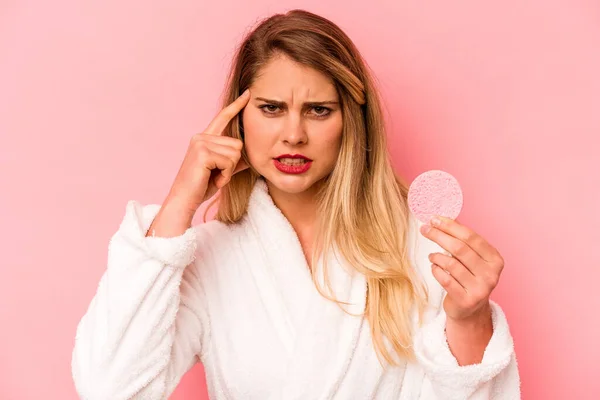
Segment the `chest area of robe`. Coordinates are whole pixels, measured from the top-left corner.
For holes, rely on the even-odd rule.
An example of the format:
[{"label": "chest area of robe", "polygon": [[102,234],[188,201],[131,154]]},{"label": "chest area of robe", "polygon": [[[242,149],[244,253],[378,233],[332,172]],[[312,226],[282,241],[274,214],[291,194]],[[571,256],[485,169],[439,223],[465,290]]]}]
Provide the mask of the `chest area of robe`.
[{"label": "chest area of robe", "polygon": [[[358,310],[364,310],[366,284],[363,277],[347,275],[338,263],[329,261],[338,300],[357,303],[354,309],[345,308],[358,315],[351,315],[319,293],[309,271],[299,241],[286,245],[265,242],[250,234],[231,246],[236,249],[219,260],[223,264],[216,267],[206,292],[210,317],[210,347],[204,360],[207,378],[225,398],[296,399],[331,399],[347,390],[357,395],[356,390],[363,391],[364,398],[369,398],[377,390],[383,371],[373,347],[368,322]],[[357,379],[363,382],[356,388]]]}]

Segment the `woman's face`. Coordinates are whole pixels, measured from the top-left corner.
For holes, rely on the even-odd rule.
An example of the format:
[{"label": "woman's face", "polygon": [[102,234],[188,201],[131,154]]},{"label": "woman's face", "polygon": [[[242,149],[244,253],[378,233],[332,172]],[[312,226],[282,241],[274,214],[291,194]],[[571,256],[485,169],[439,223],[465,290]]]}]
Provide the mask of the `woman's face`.
[{"label": "woman's face", "polygon": [[[246,150],[250,163],[269,183],[281,191],[288,193],[303,193],[332,172],[340,150],[342,131],[342,113],[336,88],[327,76],[315,70],[297,63],[282,55],[277,55],[260,72],[258,77],[250,87],[251,99],[243,111],[244,141]],[[308,162],[300,159],[290,160],[282,155],[301,155],[312,160]]]}]

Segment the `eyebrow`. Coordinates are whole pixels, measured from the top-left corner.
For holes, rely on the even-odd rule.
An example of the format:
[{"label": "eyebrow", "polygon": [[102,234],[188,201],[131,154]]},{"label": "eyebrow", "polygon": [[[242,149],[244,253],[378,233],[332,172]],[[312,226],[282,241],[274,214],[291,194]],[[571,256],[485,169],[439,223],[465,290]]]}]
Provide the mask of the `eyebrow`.
[{"label": "eyebrow", "polygon": [[[282,107],[287,106],[286,102],[263,98],[261,97],[257,97],[254,99],[270,103],[279,107]],[[304,105],[313,106],[320,106],[329,104],[332,105],[339,104],[339,102],[337,101],[320,101],[316,102],[305,102]]]}]

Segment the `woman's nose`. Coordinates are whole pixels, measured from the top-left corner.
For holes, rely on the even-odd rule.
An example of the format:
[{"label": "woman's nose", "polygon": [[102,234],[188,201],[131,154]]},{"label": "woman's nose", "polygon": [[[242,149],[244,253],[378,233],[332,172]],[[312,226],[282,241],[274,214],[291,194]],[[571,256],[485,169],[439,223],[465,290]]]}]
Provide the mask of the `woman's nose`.
[{"label": "woman's nose", "polygon": [[290,115],[284,127],[284,130],[282,134],[282,140],[290,145],[294,145],[303,144],[307,142],[308,137],[301,117],[297,116]]}]

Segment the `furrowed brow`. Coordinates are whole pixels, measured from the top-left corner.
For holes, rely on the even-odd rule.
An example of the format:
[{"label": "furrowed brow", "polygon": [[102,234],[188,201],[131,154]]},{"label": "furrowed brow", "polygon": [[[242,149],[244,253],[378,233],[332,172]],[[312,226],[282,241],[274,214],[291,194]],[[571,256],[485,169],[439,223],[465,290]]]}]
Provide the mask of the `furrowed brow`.
[{"label": "furrowed brow", "polygon": [[[285,102],[259,97],[254,98],[258,100],[275,105],[282,108],[287,106],[287,103]],[[317,102],[305,102],[304,105],[307,106],[315,106],[332,105],[336,105],[340,103],[336,101],[319,101]]]}]

